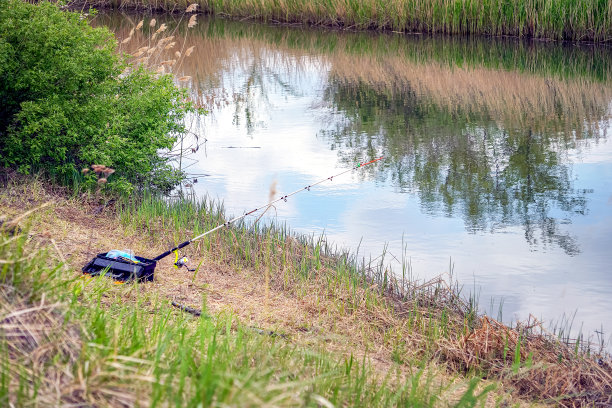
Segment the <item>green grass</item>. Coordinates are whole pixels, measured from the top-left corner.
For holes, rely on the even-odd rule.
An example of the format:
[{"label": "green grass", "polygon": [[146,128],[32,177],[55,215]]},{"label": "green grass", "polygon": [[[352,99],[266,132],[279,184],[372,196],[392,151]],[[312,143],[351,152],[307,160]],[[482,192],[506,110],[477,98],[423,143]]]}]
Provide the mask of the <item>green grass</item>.
[{"label": "green grass", "polygon": [[[440,395],[453,389],[452,382],[440,385],[426,370],[417,367],[408,378],[399,378],[393,373],[375,373],[365,359],[345,358],[323,350],[303,348],[282,338],[263,335],[245,326],[228,311],[212,316],[207,314],[205,298],[202,305],[203,313],[198,319],[170,307],[167,301],[143,290],[138,284],[119,286],[104,278],[82,280],[61,264],[54,266],[49,253],[33,248],[25,233],[14,238],[2,232],[0,241],[0,404],[45,406],[67,404],[162,406],[190,407],[203,406],[429,406],[440,403]],[[473,407],[491,391],[491,385],[477,391],[478,379],[473,379],[458,398],[456,406]]]},{"label": "green grass", "polygon": [[[230,265],[236,269],[252,268],[256,270],[271,269],[284,272],[284,282],[293,282],[297,278],[305,282],[320,275],[325,278],[330,286],[341,285],[354,289],[355,297],[362,295],[355,292],[356,287],[363,289],[375,284],[377,293],[392,293],[399,296],[411,296],[409,276],[403,275],[399,280],[391,277],[385,263],[385,252],[373,262],[367,263],[347,250],[338,249],[323,236],[293,234],[287,226],[266,221],[252,222],[261,214],[257,213],[253,218],[245,219],[233,224],[231,228],[224,228],[215,233],[204,237],[190,246],[200,248],[196,255],[202,257],[213,254],[215,262]],[[123,201],[118,207],[118,218],[126,228],[135,228],[147,235],[153,242],[171,247],[189,238],[210,230],[226,221],[223,205],[216,201],[205,198],[193,200],[169,200],[146,195],[139,199]],[[381,302],[380,297],[366,292],[366,302]]]},{"label": "green grass", "polygon": [[[413,366],[424,360],[443,361],[453,371],[519,382],[523,393],[535,398],[564,396],[567,401],[579,401],[584,394],[564,387],[564,376],[574,376],[583,370],[592,370],[594,362],[590,357],[591,350],[588,344],[577,345],[571,338],[557,340],[542,335],[538,322],[517,324],[513,329],[479,315],[476,297],[462,300],[459,288],[441,280],[422,285],[410,279],[410,264],[404,261],[401,276],[391,274],[386,266],[384,250],[379,258],[368,262],[329,244],[324,237],[296,235],[284,226],[243,222],[203,238],[203,243],[193,256],[206,259],[213,255],[212,261],[238,270],[249,269],[266,276],[266,286],[272,270],[272,284],[301,299],[322,298],[332,299],[328,307],[336,318],[358,316],[362,319],[360,341],[368,347],[383,347],[390,351],[390,359],[398,364]],[[150,234],[149,240],[171,246],[225,222],[222,206],[213,201],[170,201],[147,196],[141,200],[124,202],[118,215],[126,228],[133,227]],[[610,384],[602,377],[585,387],[594,387],[590,398],[602,398]],[[544,375],[549,386],[543,389],[538,385]],[[570,367],[546,366],[562,362]],[[388,321],[380,327],[377,321]]]},{"label": "green grass", "polygon": [[[117,285],[105,277],[82,279],[79,272],[61,264],[40,245],[47,229],[57,230],[58,244],[71,245],[84,231],[79,221],[93,210],[81,194],[78,198],[61,197],[42,188],[39,182],[19,178],[9,181],[0,197],[0,203],[15,216],[35,204],[29,197],[54,204],[32,215],[32,231],[14,237],[0,230],[0,405],[58,405],[63,404],[168,406],[432,406],[478,406],[492,402],[491,392],[499,380],[518,396],[538,401],[551,400],[566,406],[606,400],[612,387],[609,367],[601,366],[582,342],[571,347],[541,332],[538,322],[519,323],[513,328],[478,314],[475,299],[462,300],[456,287],[449,287],[441,280],[425,284],[412,281],[408,262],[401,277],[394,279],[386,270],[383,256],[369,263],[329,245],[323,237],[294,235],[283,226],[239,224],[222,230],[184,249],[206,269],[177,281],[167,274],[169,265],[161,265],[156,283]],[[117,200],[114,214],[96,214],[96,225],[86,224],[85,229],[116,223],[113,241],[123,236],[148,256],[225,221],[222,205],[212,200],[171,200],[159,197],[146,196]],[[295,299],[295,306],[260,305],[264,314],[290,310],[300,322],[271,319],[275,335],[242,322],[238,313],[254,310],[241,308],[239,299],[264,291],[273,295]],[[195,317],[169,305],[179,286],[201,295],[201,317]],[[216,285],[240,286],[243,280],[253,283],[253,289],[226,296]],[[373,367],[368,357],[374,349],[388,368]],[[502,390],[495,403],[508,403],[508,395]],[[215,295],[215,307],[208,307],[208,294]],[[79,247],[84,252],[88,244],[82,241]]]},{"label": "green grass", "polygon": [[[318,25],[337,26],[352,29],[374,29],[407,32],[418,32],[466,35],[475,34],[484,35],[530,37],[560,40],[605,42],[612,38],[612,8],[607,0],[387,0],[329,0],[325,1],[271,0],[196,0],[203,12],[226,16],[257,19],[270,22],[299,23]],[[188,2],[183,0],[115,0],[105,2],[108,6],[119,7],[139,6],[165,10],[185,8]]]}]

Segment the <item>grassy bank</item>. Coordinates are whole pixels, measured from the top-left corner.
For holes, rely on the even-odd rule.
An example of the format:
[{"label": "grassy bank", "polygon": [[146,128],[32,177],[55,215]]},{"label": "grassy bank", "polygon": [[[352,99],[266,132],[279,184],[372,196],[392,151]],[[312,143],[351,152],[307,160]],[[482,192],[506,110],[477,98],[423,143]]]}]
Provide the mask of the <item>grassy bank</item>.
[{"label": "grassy bank", "polygon": [[[360,30],[365,29],[387,30],[404,32],[439,33],[458,35],[485,35],[529,37],[559,40],[604,42],[612,40],[612,8],[606,0],[452,0],[334,0],[324,1],[266,0],[196,0],[202,12],[238,18],[251,18],[269,22],[298,23],[329,26]],[[89,3],[111,7],[134,7],[167,10],[185,9],[190,2],[182,0],[98,0]]]},{"label": "grassy bank", "polygon": [[[389,276],[384,268],[363,264],[346,252],[335,251],[325,240],[296,236],[277,226],[234,226],[184,249],[198,271],[172,268],[172,259],[159,262],[154,283],[117,285],[105,278],[81,279],[79,269],[92,255],[113,248],[131,247],[136,253],[151,256],[225,219],[216,203],[184,201],[170,203],[153,197],[103,206],[81,197],[70,197],[34,181],[13,178],[0,193],[0,207],[7,221],[42,203],[52,202],[21,220],[22,230],[4,227],[0,240],[1,271],[0,310],[0,401],[20,405],[34,400],[40,405],[71,403],[122,406],[144,405],[319,406],[475,406],[550,402],[567,406],[606,402],[611,390],[611,365],[588,354],[584,346],[547,335],[535,320],[512,328],[475,313],[474,304],[464,300],[442,280],[423,283]],[[199,318],[171,306],[171,301],[203,311]]]}]

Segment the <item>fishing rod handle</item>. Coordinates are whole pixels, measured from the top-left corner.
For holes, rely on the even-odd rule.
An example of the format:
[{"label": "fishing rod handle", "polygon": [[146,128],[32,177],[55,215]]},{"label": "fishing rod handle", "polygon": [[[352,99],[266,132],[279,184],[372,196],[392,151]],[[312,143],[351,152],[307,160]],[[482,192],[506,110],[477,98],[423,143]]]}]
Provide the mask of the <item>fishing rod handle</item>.
[{"label": "fishing rod handle", "polygon": [[164,258],[169,255],[175,251],[184,247],[190,244],[192,240],[188,240],[181,243],[177,246],[161,254],[154,258],[153,259],[154,261],[158,261]]}]

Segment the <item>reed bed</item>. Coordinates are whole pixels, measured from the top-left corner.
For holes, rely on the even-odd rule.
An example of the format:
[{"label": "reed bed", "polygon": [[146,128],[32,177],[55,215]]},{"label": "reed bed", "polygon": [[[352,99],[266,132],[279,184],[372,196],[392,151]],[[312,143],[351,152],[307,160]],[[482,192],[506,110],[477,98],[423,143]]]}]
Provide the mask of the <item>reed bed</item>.
[{"label": "reed bed", "polygon": [[[488,1],[480,0],[333,0],[327,1],[265,0],[197,0],[202,12],[237,18],[249,18],[269,22],[294,23],[329,26],[357,30],[373,29],[406,32],[527,37],[561,40],[605,42],[612,40],[612,7],[607,0],[492,0]],[[98,0],[90,2],[100,6],[117,7],[132,7],[171,11],[184,9],[189,2],[181,0]]]}]

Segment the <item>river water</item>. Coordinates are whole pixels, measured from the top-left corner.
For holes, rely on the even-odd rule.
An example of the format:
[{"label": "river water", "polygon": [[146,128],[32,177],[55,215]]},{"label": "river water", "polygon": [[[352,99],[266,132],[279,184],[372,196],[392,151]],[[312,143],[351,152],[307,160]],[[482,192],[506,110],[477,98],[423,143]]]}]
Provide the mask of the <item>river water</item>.
[{"label": "river water", "polygon": [[192,77],[182,83],[210,114],[189,120],[194,134],[198,135],[199,147],[186,140],[187,154],[180,165],[191,175],[190,189],[198,195],[222,199],[228,214],[238,215],[268,202],[271,185],[275,184],[277,197],[380,156],[384,160],[329,181],[280,203],[266,215],[298,232],[318,236],[379,263],[384,251],[386,264],[400,274],[404,263],[413,279],[424,280],[449,274],[464,287],[463,294],[477,296],[481,310],[508,323],[534,315],[548,326],[576,336],[579,332],[594,342],[609,341],[612,325],[612,145],[608,138],[612,128],[612,48],[606,47],[487,38],[473,39],[415,35],[341,32],[210,19],[199,16],[196,25],[188,29],[186,17],[160,16],[155,27],[149,28],[150,17],[116,13],[98,16],[95,23],[108,25],[122,41],[143,17],[145,34],[136,33],[121,49],[132,53],[144,45],[163,19],[176,45],[166,53],[182,52],[173,66],[175,75]]}]

